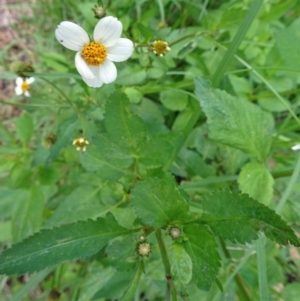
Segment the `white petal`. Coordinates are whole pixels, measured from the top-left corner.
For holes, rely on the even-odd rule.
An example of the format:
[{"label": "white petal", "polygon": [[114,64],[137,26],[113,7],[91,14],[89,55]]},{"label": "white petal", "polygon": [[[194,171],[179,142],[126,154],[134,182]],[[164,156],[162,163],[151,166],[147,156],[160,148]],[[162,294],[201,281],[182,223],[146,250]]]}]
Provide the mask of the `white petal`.
[{"label": "white petal", "polygon": [[17,86],[16,88],[15,86],[15,91],[16,95],[22,95],[23,93],[22,89],[20,88],[22,87]]},{"label": "white petal", "polygon": [[114,63],[112,61],[108,60],[107,60],[99,66],[99,72],[100,80],[104,82],[103,83],[107,84],[111,83],[116,80],[117,74],[117,70]]},{"label": "white petal", "polygon": [[25,80],[27,84],[28,82],[29,86],[31,84],[36,80],[32,77],[31,77],[29,78],[28,78]]},{"label": "white petal", "polygon": [[57,39],[62,45],[71,50],[76,51],[80,51],[84,45],[88,44],[89,42],[89,38],[85,30],[78,25],[72,22],[66,21],[64,21],[59,24],[55,32],[55,35]]},{"label": "white petal", "polygon": [[122,23],[116,18],[109,16],[104,18],[103,18],[99,21],[95,27],[93,37],[94,35],[94,40],[101,43],[105,46],[107,47],[111,46],[117,42],[121,35],[122,31]]},{"label": "white petal", "polygon": [[30,97],[30,95],[29,91],[25,91],[24,94],[26,97]]},{"label": "white petal", "polygon": [[80,52],[77,52],[75,56],[75,65],[78,71],[81,76],[87,79],[91,79],[95,78],[95,76],[88,65],[84,60],[82,57]]},{"label": "white petal", "polygon": [[17,86],[21,86],[23,82],[23,78],[19,77],[16,79],[16,84]]},{"label": "white petal", "polygon": [[107,58],[112,61],[119,62],[125,61],[126,60],[131,56],[134,49],[132,41],[128,39],[124,38],[120,38],[113,46],[107,47]]},{"label": "white petal", "polygon": [[100,79],[100,77],[98,76],[91,80],[83,78],[82,78],[85,83],[90,87],[97,88],[102,86],[103,84],[103,83]]}]

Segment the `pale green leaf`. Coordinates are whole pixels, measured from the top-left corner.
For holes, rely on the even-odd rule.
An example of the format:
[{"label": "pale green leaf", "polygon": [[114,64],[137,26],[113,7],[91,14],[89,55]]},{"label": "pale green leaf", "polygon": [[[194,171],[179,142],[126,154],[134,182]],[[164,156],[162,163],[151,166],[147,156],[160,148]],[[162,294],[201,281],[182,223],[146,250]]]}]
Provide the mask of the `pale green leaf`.
[{"label": "pale green leaf", "polygon": [[233,241],[237,241],[241,243],[250,242],[250,241],[258,238],[257,231],[263,231],[267,237],[282,245],[292,244],[296,246],[300,246],[299,240],[296,236],[291,228],[275,212],[264,205],[254,200],[245,194],[241,194],[226,190],[222,191],[218,191],[207,195],[202,199],[203,208],[206,213],[201,218],[201,220],[209,225],[214,234],[226,239]]},{"label": "pale green leaf", "polygon": [[96,218],[105,212],[104,205],[100,202],[100,198],[98,193],[101,187],[96,188],[88,185],[81,185],[72,191],[72,193],[67,196],[60,202],[58,207],[47,221],[44,228],[50,228],[60,226],[61,224],[72,223],[76,222],[80,220],[86,220],[89,218]]},{"label": "pale green leaf", "polygon": [[23,145],[27,145],[32,135],[33,131],[34,130],[32,117],[27,113],[25,113],[19,117],[16,122],[16,134],[18,138],[22,141]]},{"label": "pale green leaf", "polygon": [[118,145],[122,149],[126,152],[131,153],[132,155],[137,153],[139,149],[140,144],[144,141],[146,133],[144,124],[142,120],[136,115],[131,112],[128,107],[129,105],[129,101],[127,97],[124,93],[116,92],[110,96],[110,99],[106,106],[106,112],[104,121],[105,127],[108,133],[110,141],[111,141]]},{"label": "pale green leaf", "polygon": [[167,182],[157,178],[148,178],[145,180],[137,183],[132,192],[132,204],[136,211],[137,215],[142,221],[145,224],[158,228],[175,221],[185,221],[188,213],[188,205],[181,195],[178,189],[173,182],[169,181]]},{"label": "pale green leaf", "polygon": [[42,222],[43,212],[45,202],[45,198],[42,189],[36,185],[32,185],[29,190],[28,193],[24,193],[24,198],[17,203],[14,211],[12,217],[12,233],[13,241],[17,242],[21,240],[27,236],[39,230]]},{"label": "pale green leaf", "polygon": [[208,82],[200,78],[195,78],[195,84],[196,88],[195,92],[207,117],[209,132],[209,137],[214,140],[219,142],[241,150],[253,156],[262,161],[266,159],[269,153],[271,144],[271,132],[273,125],[273,120],[270,114],[263,111],[257,106],[245,100],[236,98],[220,90],[211,88]]},{"label": "pale green leaf", "polygon": [[126,169],[133,163],[133,159],[127,150],[122,148],[118,143],[113,143],[108,135],[102,135],[104,134],[96,136],[93,140],[93,144],[88,146],[86,152],[82,152],[80,155],[80,161],[83,167],[89,171],[100,171],[100,178],[107,180],[115,180],[119,178],[127,173]]},{"label": "pale green leaf", "polygon": [[271,202],[273,194],[273,190],[274,180],[272,176],[269,171],[264,164],[255,162],[251,162],[244,166],[239,176],[238,181],[240,189],[243,193],[247,193],[251,197],[256,200],[262,203],[267,205]]},{"label": "pale green leaf", "polygon": [[188,284],[192,278],[192,261],[189,255],[185,250],[182,244],[180,243],[174,243],[171,248],[170,251],[170,256],[171,270],[172,278],[176,281],[178,281],[184,284]]},{"label": "pale green leaf", "polygon": [[160,92],[160,99],[163,105],[168,109],[174,111],[181,111],[185,109],[188,103],[188,95],[182,90],[173,89],[170,89]]},{"label": "pale green leaf", "polygon": [[77,223],[69,224],[56,228],[43,230],[6,250],[0,256],[0,274],[5,274],[9,275],[18,274],[29,273],[53,266],[63,262],[87,257],[93,255],[106,245],[110,240],[118,236],[128,234],[129,231],[118,225],[112,215],[108,214],[106,218],[100,218],[95,221],[94,220],[82,221]]},{"label": "pale green leaf", "polygon": [[205,226],[195,224],[184,227],[184,232],[188,240],[183,243],[185,249],[189,255],[192,261],[193,267],[193,274],[192,279],[200,289],[205,290],[209,290],[218,273],[220,266],[220,257],[217,251],[217,245],[212,234],[208,230]]}]

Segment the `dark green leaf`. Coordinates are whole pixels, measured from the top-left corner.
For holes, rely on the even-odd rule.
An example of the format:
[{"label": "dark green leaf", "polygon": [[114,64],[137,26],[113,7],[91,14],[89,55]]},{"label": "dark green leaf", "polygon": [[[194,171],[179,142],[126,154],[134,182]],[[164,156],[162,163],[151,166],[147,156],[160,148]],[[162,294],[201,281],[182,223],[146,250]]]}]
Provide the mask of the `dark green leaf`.
[{"label": "dark green leaf", "polygon": [[291,229],[275,212],[264,205],[254,200],[247,195],[243,194],[243,195],[225,190],[227,191],[219,191],[205,196],[203,200],[203,208],[207,213],[202,216],[202,219],[206,221],[214,233],[214,234],[233,241],[235,240],[241,243],[249,242],[254,239],[258,238],[257,232],[260,230],[265,232],[266,236],[280,244],[286,245],[289,243],[296,246],[300,246],[299,240]]},{"label": "dark green leaf", "polygon": [[106,218],[100,218],[95,221],[91,220],[70,224],[64,225],[60,227],[49,230],[43,230],[6,250],[0,256],[0,274],[5,274],[9,275],[18,274],[29,273],[53,266],[63,262],[85,257],[93,255],[109,242],[113,238],[127,234],[129,231],[119,226],[111,214],[108,214]]},{"label": "dark green leaf", "polygon": [[218,271],[220,267],[220,257],[217,251],[217,245],[212,234],[208,230],[205,226],[195,224],[184,227],[184,232],[188,240],[184,242],[184,246],[192,261],[193,265],[193,280],[199,288],[205,290],[209,290],[213,281],[214,281],[217,275]]},{"label": "dark green leaf", "polygon": [[143,222],[143,223],[154,227],[159,228],[169,223],[177,221],[183,221],[186,219],[188,212],[188,205],[181,195],[178,189],[173,182],[169,181],[169,182],[156,178],[148,178],[144,181],[137,183],[132,193],[132,203],[136,211],[137,215]]},{"label": "dark green leaf", "polygon": [[252,155],[262,161],[266,159],[269,153],[271,144],[271,130],[273,126],[273,119],[269,114],[263,111],[257,106],[245,100],[235,98],[223,91],[211,88],[208,82],[200,78],[195,78],[195,84],[196,88],[195,92],[206,115],[209,128],[210,138],[219,142],[241,150]]}]

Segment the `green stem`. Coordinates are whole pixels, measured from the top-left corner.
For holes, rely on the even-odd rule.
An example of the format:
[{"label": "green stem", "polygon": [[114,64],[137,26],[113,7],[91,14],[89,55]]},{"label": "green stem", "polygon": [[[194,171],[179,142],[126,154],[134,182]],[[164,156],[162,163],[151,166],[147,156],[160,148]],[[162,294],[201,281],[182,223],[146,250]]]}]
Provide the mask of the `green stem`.
[{"label": "green stem", "polygon": [[[171,270],[170,263],[168,257],[166,248],[164,242],[162,238],[161,230],[159,229],[155,231],[156,238],[158,243],[162,259],[165,271],[167,283],[167,299],[165,300],[169,300],[176,301],[177,299],[177,293],[174,284],[172,280],[171,274]],[[171,296],[171,300],[170,298]]]},{"label": "green stem", "polygon": [[263,301],[269,301],[269,291],[268,282],[267,271],[266,256],[265,243],[265,239],[264,234],[260,234],[258,239],[255,243],[257,255],[258,276],[259,284],[259,290],[260,300]]},{"label": "green stem", "polygon": [[[252,300],[249,293],[245,287],[244,281],[242,277],[239,273],[236,273],[236,274],[234,277],[235,280],[244,298],[244,300],[249,301],[251,301]],[[227,259],[230,260],[231,260],[231,257],[229,252],[226,247],[224,240],[220,238],[219,240],[224,254]]]},{"label": "green stem", "polygon": [[259,9],[263,2],[263,0],[254,0],[251,5],[247,14],[243,20],[243,21],[236,34],[230,46],[224,56],[215,73],[212,78],[212,83],[213,87],[218,87],[221,79],[223,76],[230,62],[234,56],[236,52],[244,38],[247,32],[255,18],[259,10]]}]

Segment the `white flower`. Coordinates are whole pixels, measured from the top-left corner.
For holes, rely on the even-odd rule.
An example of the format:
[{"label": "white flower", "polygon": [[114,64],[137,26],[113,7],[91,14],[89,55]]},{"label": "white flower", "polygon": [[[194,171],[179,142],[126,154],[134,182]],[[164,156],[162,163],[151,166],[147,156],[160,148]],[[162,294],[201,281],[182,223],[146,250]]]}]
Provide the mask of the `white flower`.
[{"label": "white flower", "polygon": [[116,18],[109,16],[101,19],[97,24],[94,29],[93,35],[94,41],[90,41],[88,34],[77,24],[67,21],[61,22],[55,32],[55,35],[58,41],[64,46],[69,49],[77,52],[75,56],[75,65],[78,71],[87,85],[91,87],[99,87],[103,85],[103,83],[107,84],[116,80],[117,74],[117,70],[113,62],[119,62],[127,60],[133,53],[133,42],[126,38],[120,38],[122,31],[122,23]]},{"label": "white flower", "polygon": [[294,151],[300,150],[300,143],[297,144],[291,147],[293,148],[290,148]]},{"label": "white flower", "polygon": [[27,78],[18,77],[16,80],[16,83],[15,92],[17,95],[21,95],[23,94],[28,97],[30,96],[29,90],[30,88],[30,83],[31,85],[34,81],[34,79],[33,77]]}]

